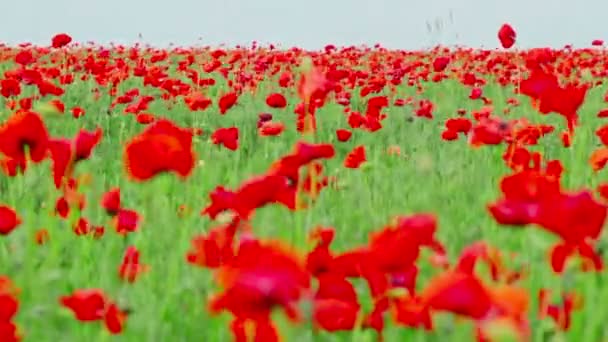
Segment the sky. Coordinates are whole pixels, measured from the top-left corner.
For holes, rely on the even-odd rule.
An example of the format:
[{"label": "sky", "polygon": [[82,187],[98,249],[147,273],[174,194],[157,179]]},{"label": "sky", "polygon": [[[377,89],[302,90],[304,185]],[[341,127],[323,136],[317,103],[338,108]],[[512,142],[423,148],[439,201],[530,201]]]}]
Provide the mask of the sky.
[{"label": "sky", "polygon": [[425,0],[419,1],[407,0],[191,0],[6,0],[0,16],[0,42],[14,44],[29,42],[39,45],[49,45],[51,37],[56,33],[68,33],[78,42],[94,41],[100,44],[117,43],[130,45],[139,41],[157,46],[166,46],[171,43],[181,46],[225,44],[231,46],[257,41],[263,44],[273,43],[285,48],[295,46],[310,49],[317,49],[329,44],[341,46],[379,43],[388,48],[401,49],[423,49],[439,44],[491,48],[499,47],[496,32],[502,23],[509,23],[517,30],[518,47],[561,47],[566,44],[582,47],[589,46],[593,39],[608,39],[608,27],[605,23],[608,6],[608,0]]}]

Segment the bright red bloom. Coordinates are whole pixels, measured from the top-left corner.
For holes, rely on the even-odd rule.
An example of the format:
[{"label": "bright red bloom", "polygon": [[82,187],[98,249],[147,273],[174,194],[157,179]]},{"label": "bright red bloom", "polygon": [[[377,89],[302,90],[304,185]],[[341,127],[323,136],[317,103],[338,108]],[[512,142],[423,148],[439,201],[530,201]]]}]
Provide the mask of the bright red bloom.
[{"label": "bright red bloom", "polygon": [[18,65],[25,66],[34,63],[36,60],[30,50],[20,50],[15,56],[14,61],[15,59],[15,63],[20,64]]},{"label": "bright red bloom", "polygon": [[[12,320],[17,313],[19,308],[19,303],[16,297],[16,289],[14,289],[12,283],[9,279],[4,276],[0,276],[0,285],[3,285],[0,288],[0,322],[8,322]],[[0,338],[2,335],[0,333]]]},{"label": "bright red bloom", "polygon": [[511,136],[512,130],[512,123],[506,122],[498,117],[487,117],[479,119],[481,120],[470,130],[468,135],[469,144],[475,147],[486,145],[498,145],[506,141]]},{"label": "bright red bloom", "polygon": [[67,218],[69,214],[70,210],[70,206],[68,202],[64,196],[61,196],[61,197],[57,199],[55,206],[55,212],[62,218]]},{"label": "bright red bloom", "polygon": [[74,158],[75,162],[89,158],[91,154],[94,147],[98,145],[102,137],[103,132],[101,128],[97,128],[93,131],[89,131],[82,129],[80,130],[74,139],[73,143],[74,145],[75,154]]},{"label": "bright red bloom", "polygon": [[300,180],[300,168],[318,159],[332,158],[335,153],[332,145],[324,144],[312,144],[299,142],[292,153],[281,158],[272,165],[266,174],[254,177],[245,182],[235,191],[229,190],[222,186],[217,187],[209,196],[212,201],[201,213],[214,218],[220,213],[230,209],[244,219],[248,219],[256,209],[271,203],[279,203],[292,210],[297,209],[296,194]]},{"label": "bright red bloom", "polygon": [[62,33],[55,35],[52,39],[52,47],[55,48],[61,48],[68,45],[72,40],[72,36],[71,38],[68,34]]},{"label": "bright red bloom", "polygon": [[519,92],[528,96],[533,99],[538,100],[544,92],[550,89],[554,88],[558,86],[558,82],[557,78],[554,74],[547,72],[540,68],[535,68],[531,70],[531,71],[527,79],[522,80],[519,88]]},{"label": "bright red bloom", "polygon": [[446,141],[450,141],[457,140],[458,138],[458,134],[457,132],[452,130],[447,129],[443,131],[441,135],[441,138]]},{"label": "bright red bloom", "polygon": [[156,119],[154,115],[147,113],[138,113],[136,117],[137,122],[143,125],[146,125],[151,123],[155,121]]},{"label": "bright red bloom", "polygon": [[563,242],[553,247],[551,254],[551,264],[554,272],[562,272],[566,261],[571,255],[577,253],[591,262],[594,269],[599,270],[603,268],[603,263],[599,255],[593,249],[591,243],[597,240],[602,229],[608,213],[608,207],[596,201],[588,190],[575,193],[565,193],[560,190],[559,179],[537,171],[526,170],[504,178],[501,183],[501,187],[504,197],[488,207],[490,211],[499,224],[516,225],[522,225],[535,224],[561,237]]},{"label": "bright red bloom", "polygon": [[451,60],[447,57],[438,57],[434,59],[433,64],[433,70],[436,72],[441,72],[445,70],[448,65],[450,61]]},{"label": "bright red bloom", "polygon": [[124,330],[125,321],[127,317],[127,313],[123,312],[115,303],[110,303],[106,311],[104,318],[104,324],[106,328],[110,333],[115,335],[120,333]]},{"label": "bright red bloom", "polygon": [[429,247],[434,250],[436,254],[445,255],[444,248],[434,237],[437,227],[435,216],[428,214],[418,214],[416,215],[397,217],[393,223],[382,230],[371,234],[368,246],[357,248],[335,256],[329,251],[328,247],[332,237],[327,231],[321,231],[319,243],[312,252],[308,254],[307,266],[313,274],[318,275],[327,273],[343,275],[349,277],[360,277],[366,280],[374,298],[382,298],[390,288],[405,288],[414,294],[418,270],[415,265],[422,247]]},{"label": "bright red bloom", "polygon": [[277,136],[281,134],[285,129],[285,125],[283,123],[279,122],[266,122],[259,128],[259,132],[260,136]]},{"label": "bright red bloom", "polygon": [[106,192],[103,196],[101,200],[101,205],[108,214],[112,215],[116,215],[120,209],[121,205],[120,188],[116,187]]},{"label": "bright red bloom", "polygon": [[239,130],[238,127],[229,127],[227,128],[218,128],[211,136],[212,142],[216,145],[222,145],[230,150],[234,151],[238,149]]},{"label": "bright red bloom", "polygon": [[283,204],[289,208],[295,209],[295,203],[291,202],[295,200],[295,190],[291,189],[288,179],[285,176],[268,174],[252,178],[242,184],[236,191],[232,191],[222,186],[217,187],[210,194],[211,203],[203,210],[203,214],[207,214],[213,219],[220,213],[227,210],[231,210],[238,214],[242,218],[247,219],[256,209],[271,203],[279,203]]},{"label": "bright red bloom", "polygon": [[60,301],[61,305],[72,311],[76,319],[82,322],[87,322],[102,321],[110,333],[114,334],[118,334],[123,331],[126,314],[120,310],[116,304],[110,301],[102,291],[97,289],[87,289],[85,290],[77,290],[68,296],[61,296]]},{"label": "bright red bloom", "polygon": [[469,99],[475,100],[481,98],[481,97],[483,94],[483,90],[480,88],[472,88],[469,97]]},{"label": "bright red bloom", "polygon": [[116,232],[120,234],[125,234],[129,233],[134,232],[138,229],[141,219],[139,215],[136,211],[129,209],[120,209],[114,218],[114,221]]},{"label": "bright red bloom", "polygon": [[107,304],[107,300],[104,294],[101,290],[77,290],[72,295],[61,297],[60,302],[63,306],[71,310],[74,314],[76,319],[83,322],[87,322],[101,320],[103,318]]},{"label": "bright red bloom", "polygon": [[365,146],[361,145],[359,145],[354,148],[346,157],[344,161],[344,166],[347,168],[353,168],[355,169],[360,167],[366,160]]},{"label": "bright red bloom", "polygon": [[433,117],[434,103],[429,100],[424,99],[426,100],[423,100],[419,101],[418,106],[415,111],[415,115],[419,117],[423,117],[425,118],[432,119]]},{"label": "bright red bloom", "polygon": [[219,100],[218,104],[220,111],[222,115],[224,114],[236,104],[238,99],[238,95],[234,92],[230,92],[222,96]]},{"label": "bright red bloom", "polygon": [[602,46],[604,45],[604,41],[600,39],[594,39],[592,42],[592,46]]},{"label": "bright red bloom", "polygon": [[246,239],[241,242],[235,257],[218,270],[217,280],[224,290],[221,294],[211,300],[210,307],[213,312],[227,311],[231,312],[237,321],[251,321],[258,327],[262,322],[268,324],[271,312],[276,308],[282,308],[290,319],[297,320],[299,315],[296,305],[304,293],[310,286],[310,277],[303,264],[295,254],[275,243],[264,243],[254,239]]},{"label": "bright red bloom", "polygon": [[512,47],[515,43],[516,39],[516,33],[514,29],[508,24],[503,24],[500,28],[498,32],[498,37],[501,44],[503,48],[508,49]]},{"label": "bright red bloom", "polygon": [[122,262],[119,267],[118,272],[120,278],[131,283],[135,282],[138,277],[149,269],[148,265],[142,264],[139,262],[140,257],[140,253],[135,246],[129,246],[125,252]]},{"label": "bright red bloom", "polygon": [[98,127],[95,131],[91,132],[84,130],[80,130],[76,137],[71,141],[67,139],[53,139],[49,140],[48,146],[53,164],[52,170],[55,186],[59,189],[65,180],[70,179],[76,163],[89,158],[93,149],[99,142],[102,136],[102,129]]},{"label": "bright red bloom", "polygon": [[285,97],[282,94],[278,93],[274,93],[269,95],[266,99],[266,103],[269,107],[274,108],[285,108],[287,105],[287,101]]},{"label": "bright red bloom", "polygon": [[4,322],[0,321],[0,340],[4,342],[17,342],[21,341],[21,337],[18,332],[17,326],[12,322],[10,321]]},{"label": "bright red bloom", "polygon": [[12,96],[19,96],[21,93],[21,88],[20,83],[19,81],[15,79],[10,78],[8,79],[2,79],[0,82],[0,94],[6,98],[8,98]]},{"label": "bright red bloom", "polygon": [[127,143],[124,153],[125,164],[127,172],[132,179],[139,181],[146,181],[163,172],[173,172],[185,178],[190,174],[194,167],[196,157],[192,149],[192,130],[181,128],[169,121],[164,119],[155,122],[154,124],[149,126],[140,134]]},{"label": "bright red bloom", "polygon": [[455,272],[450,272],[433,278],[425,289],[422,295],[425,301],[433,310],[442,311],[448,311],[460,315],[469,317],[478,320],[484,318],[489,314],[493,304],[491,294],[486,289],[483,283],[476,276],[463,273]]},{"label": "bright red bloom", "polygon": [[219,267],[228,262],[234,257],[235,249],[233,243],[240,220],[236,219],[227,224],[212,229],[206,234],[195,237],[191,242],[192,246],[191,250],[187,254],[187,261],[192,264],[200,267],[213,268]]},{"label": "bright red bloom", "polygon": [[21,224],[21,219],[13,209],[7,206],[0,205],[0,235],[7,235],[12,232],[15,228]]},{"label": "bright red bloom", "polygon": [[0,276],[0,341],[13,342],[17,342],[21,340],[17,327],[12,321],[19,310],[19,303],[17,297],[18,290],[13,285],[10,279],[5,276]]},{"label": "bright red bloom", "polygon": [[336,134],[338,141],[342,142],[346,142],[347,141],[351,138],[352,134],[353,133],[349,130],[345,129],[338,129],[337,131],[336,129]]},{"label": "bright red bloom", "polygon": [[207,109],[212,103],[212,101],[201,94],[199,93],[194,93],[184,97],[184,101],[191,111],[203,111]]},{"label": "bright red bloom", "polygon": [[71,109],[72,114],[74,118],[79,118],[85,115],[85,111],[83,108],[79,107],[75,107]]},{"label": "bright red bloom", "polygon": [[443,140],[449,141],[458,139],[458,133],[468,134],[472,127],[472,122],[467,118],[458,117],[456,118],[451,118],[446,121],[445,126],[445,130],[443,131],[441,136]]},{"label": "bright red bloom", "polygon": [[504,199],[497,202],[489,206],[490,211],[498,223],[510,225],[523,225],[535,222],[538,218],[541,205],[543,203],[551,202],[560,195],[560,185],[558,179],[553,178],[541,173],[534,171],[523,171],[501,179],[500,188],[504,195]]},{"label": "bright red bloom", "polygon": [[313,319],[316,326],[322,329],[330,332],[344,330],[351,330],[355,328],[360,308],[355,290],[351,283],[343,277],[338,275],[327,274],[319,277],[319,286],[314,298],[313,307]]},{"label": "bright red bloom", "polygon": [[26,160],[25,147],[29,147],[29,157],[34,163],[41,162],[47,155],[48,143],[49,137],[46,127],[40,116],[34,112],[26,111],[21,111],[13,114],[0,128],[0,152],[9,158],[15,161],[22,171],[26,169]]},{"label": "bright red bloom", "polygon": [[48,146],[52,163],[52,172],[55,186],[58,190],[63,184],[64,179],[68,179],[70,177],[74,159],[72,145],[71,141],[64,139],[53,139],[49,141]]}]

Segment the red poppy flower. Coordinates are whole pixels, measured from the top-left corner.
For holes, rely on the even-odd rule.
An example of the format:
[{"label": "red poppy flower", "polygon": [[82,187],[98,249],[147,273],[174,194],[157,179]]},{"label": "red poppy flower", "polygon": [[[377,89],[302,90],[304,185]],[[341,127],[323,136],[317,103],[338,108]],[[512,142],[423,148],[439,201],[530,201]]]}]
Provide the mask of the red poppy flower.
[{"label": "red poppy flower", "polygon": [[483,94],[483,90],[480,88],[472,88],[469,97],[469,99],[475,100],[481,98],[481,97]]},{"label": "red poppy flower", "polygon": [[104,194],[101,200],[101,205],[104,209],[109,215],[116,215],[120,209],[121,205],[120,188],[116,187],[111,189]]},{"label": "red poppy flower", "polygon": [[79,107],[75,107],[71,109],[72,114],[75,119],[79,118],[85,115],[85,111],[83,108]]},{"label": "red poppy flower", "polygon": [[140,258],[140,253],[135,246],[129,246],[125,252],[122,263],[120,264],[118,272],[120,278],[131,283],[135,282],[138,277],[149,269],[148,265],[141,264],[139,260]]},{"label": "red poppy flower", "polygon": [[355,328],[360,309],[356,293],[351,283],[343,277],[338,275],[327,274],[318,278],[319,286],[314,298],[313,307],[313,318],[315,326],[322,329],[330,332],[344,330],[351,330]]},{"label": "red poppy flower", "polygon": [[358,168],[366,161],[366,157],[365,148],[363,145],[359,145],[354,148],[346,157],[344,161],[344,166],[347,168]]},{"label": "red poppy flower", "polygon": [[445,70],[448,65],[450,61],[451,60],[447,57],[438,57],[434,59],[433,64],[433,70],[436,72],[441,72]]},{"label": "red poppy flower", "polygon": [[68,296],[61,296],[60,301],[61,305],[72,311],[76,319],[82,322],[87,322],[102,321],[110,333],[114,334],[118,334],[123,331],[126,314],[120,310],[116,304],[110,301],[102,291],[97,289],[87,289],[85,290],[77,290]]},{"label": "red poppy flower", "polygon": [[55,206],[55,212],[62,218],[67,218],[69,214],[70,210],[70,206],[68,202],[64,196],[61,196],[61,197],[57,199]]},{"label": "red poppy flower", "polygon": [[21,88],[20,83],[17,79],[7,78],[9,79],[4,79],[0,81],[0,94],[6,98],[13,96],[15,97],[20,95],[21,93]]},{"label": "red poppy flower", "polygon": [[191,111],[204,111],[212,104],[211,100],[205,97],[200,93],[194,93],[184,97],[184,101],[188,107]]},{"label": "red poppy flower", "polygon": [[55,186],[58,190],[63,184],[64,179],[68,179],[71,175],[72,165],[73,167],[74,156],[72,146],[72,142],[67,139],[51,139],[48,143],[52,165],[52,172]]},{"label": "red poppy flower", "polygon": [[21,337],[19,334],[17,327],[13,322],[9,321],[0,321],[0,339],[1,341],[10,342],[17,342],[21,341]]},{"label": "red poppy flower", "polygon": [[285,97],[282,94],[278,93],[274,93],[269,95],[266,99],[266,103],[269,107],[274,108],[285,108],[287,105],[287,101]]},{"label": "red poppy flower", "polygon": [[136,121],[140,124],[145,125],[149,124],[155,121],[156,119],[154,115],[147,113],[138,113],[136,117]]},{"label": "red poppy flower", "polygon": [[0,205],[0,235],[7,235],[12,232],[15,228],[21,224],[21,219],[13,209],[7,206]]},{"label": "red poppy flower", "polygon": [[284,130],[285,129],[285,125],[283,123],[279,122],[266,122],[259,128],[259,132],[260,136],[277,136],[281,134]]},{"label": "red poppy flower", "polygon": [[125,234],[129,233],[134,232],[138,229],[140,222],[140,218],[139,214],[135,211],[130,209],[120,209],[114,218],[114,222],[115,228],[117,233],[121,234]]},{"label": "red poppy flower", "polygon": [[127,143],[124,153],[125,164],[127,172],[132,179],[139,181],[149,180],[158,174],[164,172],[173,172],[185,178],[190,174],[194,167],[196,158],[192,148],[192,130],[180,128],[168,120],[163,119],[155,122],[154,124],[149,126],[140,134]]},{"label": "red poppy flower", "polygon": [[230,92],[222,96],[219,100],[218,104],[220,111],[222,115],[224,114],[236,104],[238,99],[238,95],[234,92]]},{"label": "red poppy flower", "polygon": [[422,295],[425,301],[433,310],[442,311],[446,311],[476,319],[486,318],[493,306],[492,298],[481,281],[474,276],[463,273],[453,272],[449,272],[432,279],[425,289]]},{"label": "red poppy flower", "polygon": [[290,188],[288,179],[285,176],[268,174],[252,178],[241,185],[236,191],[232,191],[221,186],[217,187],[210,195],[211,203],[204,209],[202,213],[214,218],[220,213],[227,210],[232,210],[242,218],[246,219],[250,217],[256,209],[271,203],[281,203],[291,209],[295,209],[295,203],[291,202],[295,199],[295,189]]},{"label": "red poppy flower", "polygon": [[65,307],[71,310],[74,314],[76,319],[83,322],[87,322],[101,320],[103,318],[107,304],[107,299],[101,290],[91,289],[93,290],[78,290],[69,296],[64,296],[60,298],[60,303]]},{"label": "red poppy flower", "polygon": [[502,224],[515,225],[524,225],[535,224],[561,237],[562,243],[555,245],[551,252],[551,265],[555,272],[562,272],[566,261],[572,255],[577,253],[592,263],[592,267],[597,270],[602,269],[603,263],[600,257],[593,249],[591,244],[596,240],[601,232],[608,213],[608,207],[594,199],[590,192],[586,191],[575,193],[563,193],[560,188],[559,179],[537,171],[522,171],[504,178],[501,183],[501,187],[504,197],[497,202],[489,206],[489,210],[497,221]]},{"label": "red poppy flower", "polygon": [[200,267],[211,268],[217,268],[228,262],[234,257],[235,249],[233,244],[237,229],[240,222],[238,218],[224,225],[212,229],[206,234],[201,235],[194,238],[191,243],[192,247],[187,254],[187,261],[192,264]]},{"label": "red poppy flower", "polygon": [[352,277],[364,278],[367,282],[373,296],[377,299],[382,298],[390,288],[406,288],[410,293],[414,293],[418,271],[415,265],[422,247],[430,247],[437,254],[445,255],[444,248],[434,237],[437,227],[436,220],[432,214],[419,214],[409,216],[398,217],[394,222],[380,231],[371,234],[368,246],[354,249],[335,256],[329,252],[328,245],[332,240],[325,234],[308,258],[308,265],[315,274],[327,272]]},{"label": "red poppy flower", "polygon": [[70,179],[76,163],[89,158],[93,149],[100,141],[102,134],[102,130],[98,127],[95,131],[91,132],[84,130],[80,130],[76,137],[71,141],[67,139],[50,139],[48,145],[51,159],[53,163],[52,170],[55,186],[59,189],[66,179]]},{"label": "red poppy flower", "polygon": [[5,276],[0,276],[0,341],[17,342],[22,340],[17,327],[12,321],[17,313],[19,308],[19,303],[16,296],[18,291],[13,285],[10,279]]},{"label": "red poppy flower", "polygon": [[[19,303],[15,295],[14,290],[9,288],[5,289],[0,289],[0,322],[8,322],[12,320],[17,313],[19,308]],[[2,281],[7,281],[6,279]],[[0,338],[2,335],[0,333]]]},{"label": "red poppy flower", "polygon": [[500,28],[498,32],[498,37],[501,44],[503,48],[508,49],[512,47],[515,43],[516,39],[516,33],[514,29],[508,24],[503,24]]},{"label": "red poppy flower", "polygon": [[38,114],[28,111],[21,111],[13,114],[0,128],[0,152],[17,163],[21,170],[25,170],[26,166],[26,160],[25,147],[29,147],[29,158],[36,163],[40,162],[47,156],[48,142],[49,138],[46,126]]},{"label": "red poppy flower", "polygon": [[30,50],[21,50],[16,54],[14,59],[16,63],[22,66],[25,66],[34,63],[36,60]]},{"label": "red poppy flower", "polygon": [[229,127],[227,128],[218,128],[211,136],[212,142],[216,145],[222,145],[230,150],[234,151],[238,149],[239,130],[238,127]]},{"label": "red poppy flower", "polygon": [[344,142],[348,141],[351,137],[352,136],[352,132],[350,130],[342,129],[338,129],[337,131],[336,129],[336,134],[337,138],[340,142]]},{"label": "red poppy flower", "polygon": [[218,270],[217,280],[224,290],[221,294],[211,300],[210,307],[213,312],[228,311],[232,313],[236,320],[243,320],[253,322],[254,326],[258,326],[262,322],[268,323],[272,310],[276,308],[282,308],[290,319],[297,320],[299,316],[296,304],[310,285],[310,277],[303,264],[294,253],[275,243],[265,243],[252,239],[242,240],[235,258]]},{"label": "red poppy flower", "polygon": [[77,162],[89,158],[91,154],[93,149],[100,141],[102,137],[103,132],[101,128],[97,128],[93,131],[89,131],[81,129],[76,136],[73,141],[75,153],[74,159],[76,163]]},{"label": "red poppy flower", "polygon": [[69,35],[64,33],[62,33],[55,35],[52,39],[52,47],[55,48],[61,48],[71,43],[72,39]]},{"label": "red poppy flower", "polygon": [[329,144],[312,144],[305,142],[298,142],[295,147],[293,152],[284,156],[272,164],[269,170],[269,174],[278,175],[288,178],[288,182],[295,186],[299,183],[299,172],[300,168],[313,162],[319,159],[329,159],[334,157],[335,153],[333,145]]}]

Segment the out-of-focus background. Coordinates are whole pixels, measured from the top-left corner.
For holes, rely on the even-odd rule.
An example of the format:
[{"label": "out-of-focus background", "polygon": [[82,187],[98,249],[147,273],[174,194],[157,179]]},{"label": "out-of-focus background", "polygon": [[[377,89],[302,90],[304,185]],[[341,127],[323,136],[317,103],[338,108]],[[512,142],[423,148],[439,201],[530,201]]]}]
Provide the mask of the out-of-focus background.
[{"label": "out-of-focus background", "polygon": [[140,41],[159,46],[166,46],[171,43],[179,45],[226,45],[249,44],[255,40],[263,44],[276,43],[283,47],[296,46],[311,49],[321,48],[328,43],[343,45],[380,43],[389,48],[413,49],[424,48],[438,44],[493,48],[498,46],[496,32],[502,23],[509,22],[518,32],[518,48],[546,46],[561,47],[567,43],[579,47],[590,45],[591,40],[608,38],[608,26],[605,19],[608,12],[608,0],[425,0],[307,0],[303,1],[283,0],[55,0],[7,0],[0,7],[0,41],[11,44],[26,42],[47,45],[54,33],[67,32],[78,42],[93,41],[104,44],[111,43],[131,44]]}]

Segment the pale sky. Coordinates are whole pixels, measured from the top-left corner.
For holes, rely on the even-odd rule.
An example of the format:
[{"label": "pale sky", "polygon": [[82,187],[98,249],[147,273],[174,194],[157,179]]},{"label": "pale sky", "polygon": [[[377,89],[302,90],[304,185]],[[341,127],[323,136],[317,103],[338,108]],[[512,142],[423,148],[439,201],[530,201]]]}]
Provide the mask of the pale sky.
[{"label": "pale sky", "polygon": [[[413,49],[429,47],[439,43],[491,48],[498,47],[496,32],[503,22],[511,23],[518,33],[518,46],[523,48],[545,46],[560,47],[569,43],[579,47],[589,46],[593,39],[608,39],[608,0],[375,0],[170,0],[5,0],[1,6],[0,25],[0,41],[12,44],[24,42],[47,45],[55,33],[64,32],[70,34],[76,41],[85,42],[90,40],[104,44],[111,42],[131,44],[137,41],[140,32],[144,42],[162,46],[172,43],[183,46],[196,44],[213,45],[224,43],[230,46],[249,43],[254,40],[264,43],[277,43],[284,47],[297,46],[311,49],[320,48],[329,43],[337,45],[372,44],[378,42],[389,48]],[[443,22],[442,32],[428,33],[427,23]]]}]

